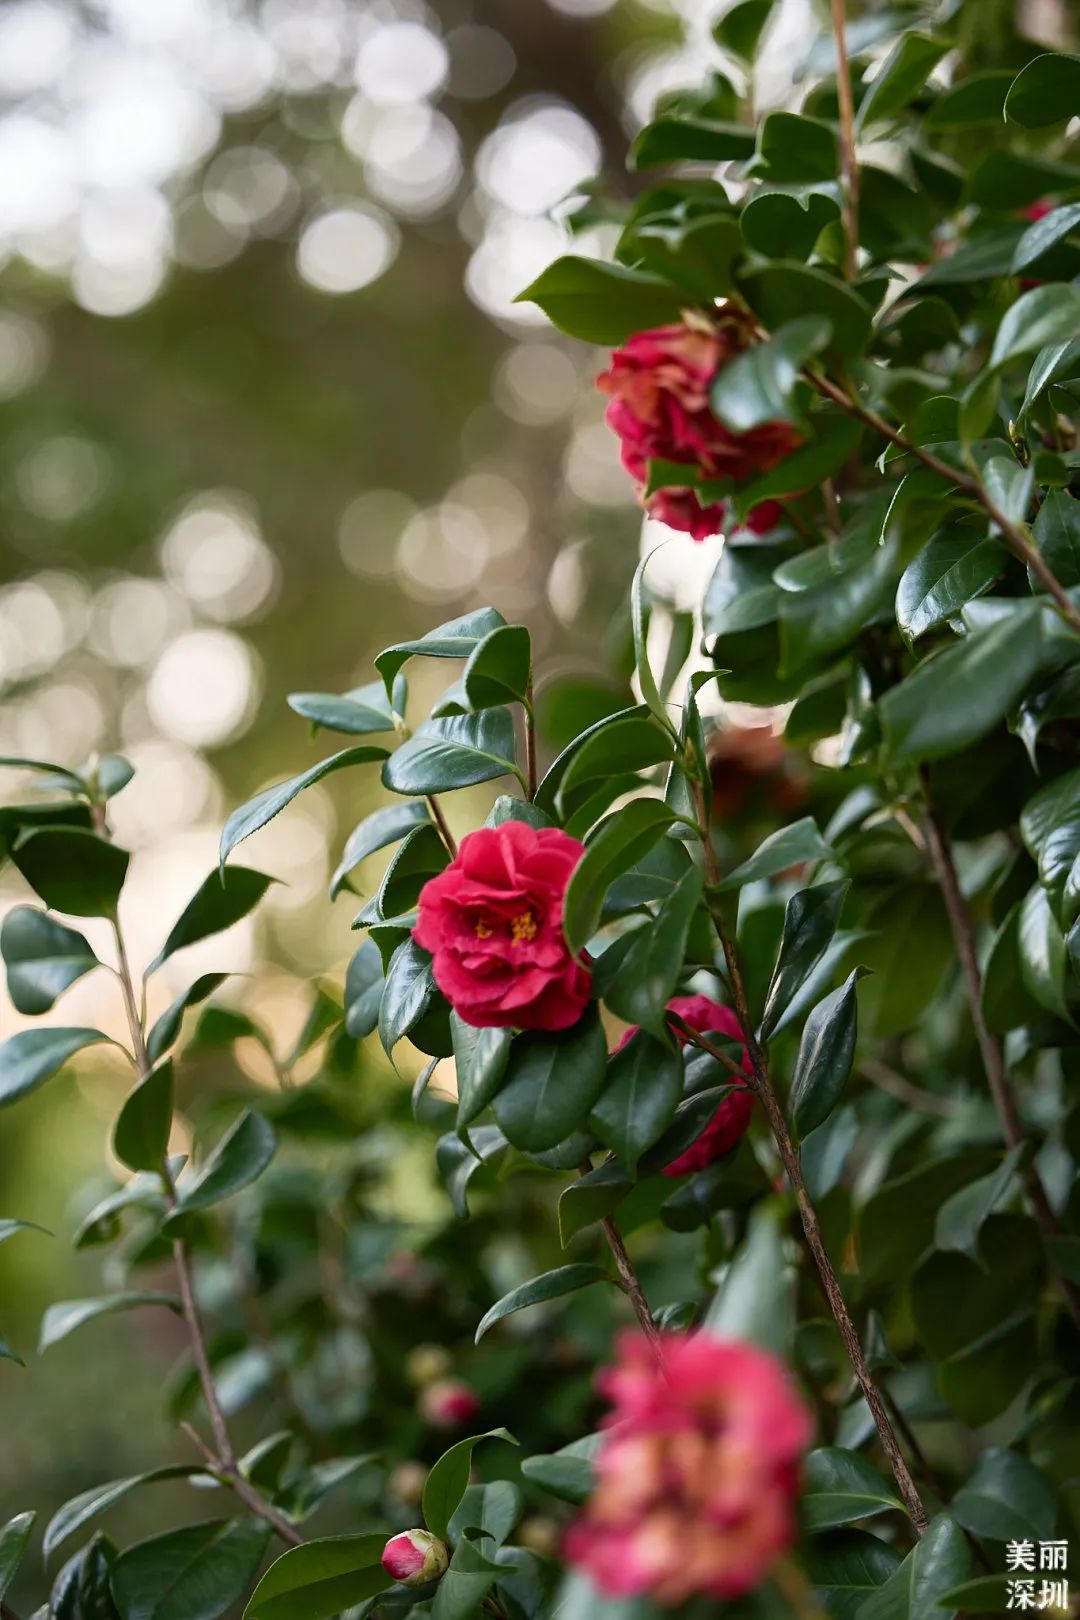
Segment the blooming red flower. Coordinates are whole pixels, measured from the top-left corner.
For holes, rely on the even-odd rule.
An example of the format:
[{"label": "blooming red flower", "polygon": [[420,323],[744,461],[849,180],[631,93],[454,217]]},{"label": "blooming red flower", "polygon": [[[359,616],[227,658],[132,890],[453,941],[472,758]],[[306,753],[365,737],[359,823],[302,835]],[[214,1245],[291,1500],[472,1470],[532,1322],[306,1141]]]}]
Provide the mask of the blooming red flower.
[{"label": "blooming red flower", "polygon": [[[696,1140],[681,1154],[664,1167],[662,1173],[670,1177],[678,1177],[703,1168],[734,1147],[747,1132],[755,1100],[748,1087],[737,1083],[723,1100]],[[667,1005],[667,1010],[676,1014],[693,1029],[704,1033],[711,1030],[736,1039],[743,1037],[736,1015],[728,1008],[701,994],[673,998]],[[633,1025],[622,1036],[616,1049],[621,1049],[637,1030]],[[747,1073],[751,1072],[748,1054],[743,1048],[743,1066]],[[681,1046],[686,1044],[686,1037],[672,1026]]]},{"label": "blooming red flower", "polygon": [[533,828],[513,820],[494,828],[483,828],[466,836],[449,868],[423,886],[414,938],[433,955],[434,980],[463,1020],[476,1027],[512,1027],[553,1031],[568,1028],[580,1018],[589,998],[591,976],[569,951],[562,928],[564,895],[572,873],[584,853],[584,846],[558,828]]},{"label": "blooming red flower", "polygon": [[421,1413],[433,1426],[443,1429],[459,1428],[471,1422],[478,1414],[481,1408],[480,1399],[470,1385],[457,1378],[446,1378],[427,1385],[421,1392],[419,1400]]},{"label": "blooming red flower", "polygon": [[743,332],[733,321],[720,329],[705,331],[679,323],[638,333],[614,353],[610,369],[597,378],[597,387],[611,398],[605,419],[621,439],[621,462],[637,484],[639,500],[651,516],[700,540],[723,529],[725,510],[723,501],[701,506],[692,488],[668,486],[645,498],[649,461],[662,460],[698,469],[707,480],[740,479],[770,470],[802,442],[788,422],[768,422],[745,433],[733,433],[714,416],[708,403],[709,387],[718,370],[744,346]]},{"label": "blooming red flower", "polygon": [[751,1345],[702,1333],[662,1336],[659,1359],[640,1334],[622,1338],[618,1363],[601,1375],[600,1388],[614,1404],[596,1462],[597,1484],[582,1516],[571,1527],[565,1544],[568,1559],[585,1570],[603,1593],[613,1596],[646,1594],[661,1605],[674,1606],[697,1594],[730,1600],[754,1588],[794,1537],[798,1463],[813,1434],[810,1416],[778,1357]]},{"label": "blooming red flower", "polygon": [[429,1531],[419,1528],[398,1534],[387,1542],[381,1557],[382,1567],[393,1579],[408,1587],[418,1587],[440,1577],[448,1568],[449,1554],[445,1543]]}]

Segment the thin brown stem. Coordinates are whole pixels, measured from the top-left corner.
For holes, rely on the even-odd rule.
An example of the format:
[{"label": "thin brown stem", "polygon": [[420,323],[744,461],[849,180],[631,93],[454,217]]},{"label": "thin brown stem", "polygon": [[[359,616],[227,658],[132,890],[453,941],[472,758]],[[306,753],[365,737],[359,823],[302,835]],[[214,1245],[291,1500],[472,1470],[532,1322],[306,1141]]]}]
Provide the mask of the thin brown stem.
[{"label": "thin brown stem", "polygon": [[[972,921],[961,890],[947,830],[929,805],[925,817],[926,845],[946,907],[961,968],[971,1017],[989,1088],[1006,1145],[1011,1149],[1022,1146],[1027,1140],[1006,1066],[1001,1041],[988,1030],[982,1010],[982,977],[976,952]],[[1030,1162],[1021,1172],[1034,1217],[1043,1237],[1061,1236],[1062,1229],[1034,1163]],[[1074,1324],[1080,1329],[1080,1289],[1054,1266],[1055,1274]]]},{"label": "thin brown stem", "polygon": [[804,373],[819,392],[846,412],[862,421],[928,469],[960,489],[983,508],[999,532],[1004,543],[1041,583],[1061,615],[1072,628],[1080,632],[1080,611],[1041,554],[1020,527],[1007,517],[976,477],[950,465],[924,447],[916,444],[851,393],[817,372],[808,371]]},{"label": "thin brown stem", "polygon": [[526,688],[524,705],[527,794],[530,803],[535,797],[538,781],[535,714],[533,698],[533,688],[531,680]]},{"label": "thin brown stem", "polygon": [[608,1215],[600,1222],[621,1279],[641,1327],[654,1352],[659,1356],[662,1351],[662,1338],[653,1319],[639,1279],[627,1252],[621,1235],[612,1217]]},{"label": "thin brown stem", "polygon": [[429,812],[451,857],[456,857],[458,850],[457,842],[451,832],[438,798],[433,794],[425,796]]},{"label": "thin brown stem", "polygon": [[291,1546],[304,1545],[305,1538],[293,1525],[268,1504],[261,1494],[244,1476],[235,1460],[228,1464],[206,1443],[190,1423],[184,1422],[180,1426],[205,1459],[209,1471],[228,1485],[236,1496],[257,1515],[269,1523],[281,1539]]},{"label": "thin brown stem", "polygon": [[857,275],[858,226],[859,208],[859,175],[855,136],[852,85],[846,37],[846,0],[831,0],[832,28],[837,56],[837,90],[840,121],[840,143],[845,235],[846,241],[845,272],[848,280],[855,280]]},{"label": "thin brown stem", "polygon": [[873,1084],[915,1110],[948,1119],[954,1118],[955,1109],[945,1100],[917,1086],[879,1060],[868,1057],[861,1060],[858,1066],[858,1072]]}]

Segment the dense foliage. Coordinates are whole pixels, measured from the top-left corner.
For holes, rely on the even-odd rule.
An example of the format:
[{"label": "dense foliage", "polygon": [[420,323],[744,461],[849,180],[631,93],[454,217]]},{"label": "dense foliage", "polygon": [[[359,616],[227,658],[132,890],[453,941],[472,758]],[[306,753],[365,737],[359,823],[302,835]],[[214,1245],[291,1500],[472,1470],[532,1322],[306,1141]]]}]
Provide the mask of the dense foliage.
[{"label": "dense foliage", "polygon": [[[664,103],[633,149],[636,170],[664,175],[623,204],[598,184],[572,218],[618,226],[613,262],[565,256],[526,291],[567,334],[617,351],[599,379],[640,502],[671,529],[665,554],[728,531],[698,624],[650,590],[650,552],[629,589],[634,681],[611,707],[582,691],[568,743],[542,770],[529,630],[484,607],[380,653],[369,685],[291,699],[297,714],[348,744],[241,806],[225,822],[219,862],[173,925],[145,974],[256,908],[270,880],[233,857],[241,844],[331,772],[378,771],[389,799],[350,834],[333,887],[365,892],[365,861],[389,850],[339,997],[322,987],[278,1089],[208,1118],[183,1085],[204,1054],[260,1032],[216,998],[223,975],[203,975],[149,1028],[117,912],[129,858],[109,837],[109,805],[131,774],[118,756],[79,772],[28,760],[45,794],[0,812],[2,846],[36,899],[8,915],[0,940],[13,1006],[35,1019],[101,961],[76,921],[107,921],[135,1076],[112,1135],[125,1180],[83,1220],[75,1242],[107,1250],[106,1292],[49,1308],[43,1349],[116,1310],[174,1311],[185,1324],[190,1354],[168,1397],[191,1442],[190,1461],[83,1493],[45,1528],[45,1559],[66,1548],[39,1620],[291,1620],[413,1613],[647,1620],[659,1611],[763,1620],[921,1620],[1017,1607],[1004,1544],[1067,1539],[1076,1522],[1075,1463],[1080,1435],[1080,770],[1075,762],[1080,696],[1080,452],[1080,177],[1063,138],[1080,105],[1080,58],[1027,51],[1020,70],[973,69],[955,42],[963,7],[930,24],[915,7],[868,15],[824,40],[800,110],[753,117],[754,62],[770,21],[771,0],[741,0],[716,26],[731,72]],[[380,1212],[387,1124],[406,1103],[356,1094],[356,1045],[372,1038],[418,1073],[409,1105],[446,1188],[447,1219],[405,1232]],[[206,1514],[118,1551],[95,1520],[144,1483],[180,1476],[206,1495]],[[0,1102],[14,1103],[104,1034],[32,1022],[0,1048]],[[238,1452],[232,1417],[269,1388],[278,1423]],[[0,1601],[31,1539],[27,1511],[0,1531]],[[782,714],[784,746],[748,726],[734,703]],[[1063,1584],[1038,1571],[1032,1603],[1064,1613]],[[452,675],[429,713],[417,697],[435,660]],[[604,1427],[590,1388],[598,1365],[616,1425]]]}]

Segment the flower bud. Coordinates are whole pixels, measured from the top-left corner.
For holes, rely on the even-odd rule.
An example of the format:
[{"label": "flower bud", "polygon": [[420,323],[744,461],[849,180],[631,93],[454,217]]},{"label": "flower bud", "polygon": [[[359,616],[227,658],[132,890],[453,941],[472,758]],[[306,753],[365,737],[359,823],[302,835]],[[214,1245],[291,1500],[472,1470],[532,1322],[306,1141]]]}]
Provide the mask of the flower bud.
[{"label": "flower bud", "polygon": [[407,1357],[405,1367],[406,1375],[410,1383],[417,1388],[447,1377],[452,1369],[452,1358],[444,1347],[433,1344],[422,1344],[412,1348]]},{"label": "flower bud", "polygon": [[420,1506],[423,1490],[429,1470],[421,1462],[414,1460],[407,1460],[400,1463],[393,1469],[388,1482],[390,1494],[401,1502],[411,1506]]},{"label": "flower bud", "polygon": [[469,1423],[480,1411],[480,1401],[474,1390],[460,1379],[445,1378],[430,1384],[422,1390],[420,1397],[420,1408],[423,1415],[433,1426],[443,1429],[455,1429]]},{"label": "flower bud", "polygon": [[416,1528],[398,1534],[387,1543],[381,1558],[382,1567],[394,1580],[408,1587],[418,1587],[440,1578],[446,1571],[449,1560],[448,1548],[443,1541],[425,1529]]}]

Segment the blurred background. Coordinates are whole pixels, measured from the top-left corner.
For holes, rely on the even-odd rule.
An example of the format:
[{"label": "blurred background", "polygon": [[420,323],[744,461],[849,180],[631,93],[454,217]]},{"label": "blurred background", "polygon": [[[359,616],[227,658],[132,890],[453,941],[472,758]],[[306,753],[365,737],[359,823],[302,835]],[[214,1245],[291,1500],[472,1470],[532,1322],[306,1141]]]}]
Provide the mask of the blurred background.
[{"label": "blurred background", "polygon": [[[137,771],[111,811],[115,836],[134,851],[124,921],[139,970],[214,861],[223,816],[259,788],[333,751],[285,707],[290,690],[343,690],[368,679],[376,650],[485,602],[529,626],[545,673],[539,701],[548,750],[622,697],[628,658],[621,604],[643,536],[592,379],[599,357],[560,339],[515,294],[568,244],[559,206],[600,171],[620,190],[626,147],[662,92],[699,84],[708,64],[730,69],[709,37],[719,0],[4,0],[0,31],[0,753],[81,766],[94,751],[122,751]],[[0,1327],[31,1370],[0,1362],[0,1518],[161,1460],[173,1428],[161,1411],[161,1381],[180,1344],[171,1324],[122,1317],[34,1358],[37,1319],[49,1300],[101,1290],[99,1260],[70,1250],[70,1234],[94,1199],[125,1074],[119,1063],[94,1055],[0,1120],[0,1210],[51,1228],[0,1248]],[[317,979],[341,983],[356,896],[325,897],[344,836],[380,800],[376,777],[347,772],[310,792],[245,848],[244,859],[280,878],[253,920],[172,960],[155,982],[152,1017],[200,971],[239,970],[228,994],[286,1054],[303,1026]],[[822,38],[811,0],[784,0],[772,25],[758,105],[796,97],[793,79]],[[384,1206],[407,1221],[445,1219],[428,1147],[399,1138]],[[68,992],[60,1021],[121,1032],[114,982],[98,972]],[[668,590],[685,606],[698,599],[717,547],[677,542],[659,566]],[[273,1084],[273,1068],[256,1040],[241,1040],[209,1065],[199,1085]],[[1065,13],[1056,0],[1039,0],[1026,26],[1053,39]],[[364,1051],[364,1086],[402,1086],[379,1051]],[[0,872],[0,910],[28,897],[15,878]],[[584,252],[604,246],[603,223],[579,237]],[[0,1038],[21,1024],[4,999]]]}]

